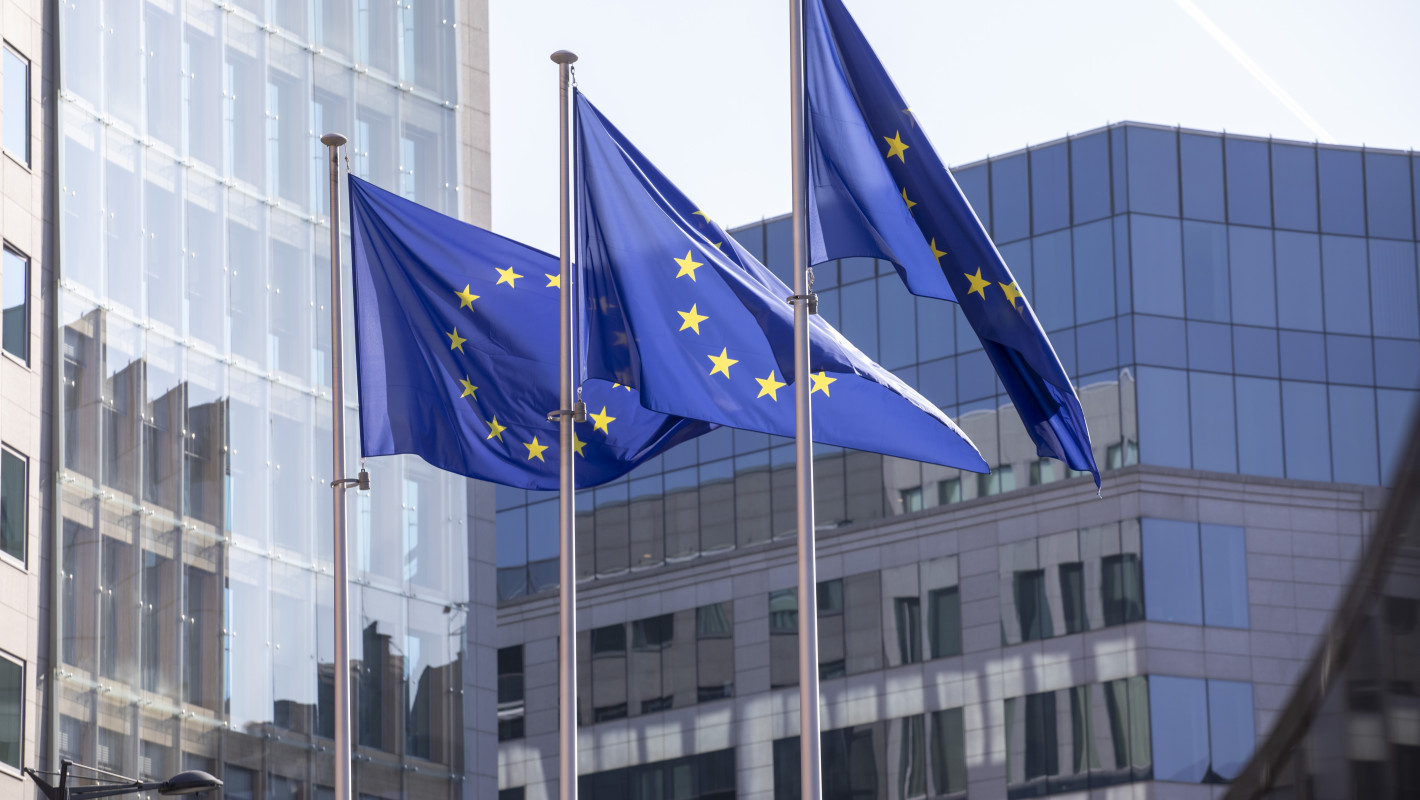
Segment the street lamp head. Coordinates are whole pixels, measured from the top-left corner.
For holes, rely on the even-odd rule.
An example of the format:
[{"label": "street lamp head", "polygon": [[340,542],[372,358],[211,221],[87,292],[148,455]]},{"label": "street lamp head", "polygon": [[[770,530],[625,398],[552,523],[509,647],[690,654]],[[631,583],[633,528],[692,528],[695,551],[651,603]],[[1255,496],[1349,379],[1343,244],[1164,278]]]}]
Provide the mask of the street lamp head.
[{"label": "street lamp head", "polygon": [[180,773],[163,782],[158,788],[158,792],[163,795],[183,795],[194,794],[222,787],[223,782],[210,774],[199,770],[188,770]]}]

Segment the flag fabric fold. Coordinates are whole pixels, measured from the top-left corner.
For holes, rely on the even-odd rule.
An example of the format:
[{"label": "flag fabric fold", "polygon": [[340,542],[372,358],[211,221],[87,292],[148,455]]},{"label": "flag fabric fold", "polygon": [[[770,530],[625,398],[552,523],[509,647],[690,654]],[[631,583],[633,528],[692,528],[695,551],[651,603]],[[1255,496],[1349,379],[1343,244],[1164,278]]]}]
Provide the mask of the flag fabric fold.
[{"label": "flag fabric fold", "polygon": [[[559,426],[546,415],[559,407],[559,259],[423,207],[352,176],[349,180],[362,455],[416,454],[436,467],[467,476],[527,489],[552,490],[559,488]],[[612,480],[667,449],[716,427],[644,409],[633,390],[593,379],[583,386],[582,396],[594,417],[575,426],[576,476],[579,488]]]},{"label": "flag fabric fold", "polygon": [[[581,93],[577,93],[574,137],[577,157],[578,259],[587,327],[585,368],[589,376],[636,387],[645,406],[663,412],[783,436],[794,436],[793,310],[785,301],[792,291],[740,246],[661,174]],[[987,466],[969,439],[937,407],[858,350],[820,317],[811,317],[810,374],[814,438],[818,442],[983,472]]]},{"label": "flag fabric fold", "polygon": [[857,255],[891,260],[913,294],[957,301],[985,349],[1041,456],[1054,457],[1100,480],[1082,408],[1074,390],[1029,303],[949,171],[939,159],[912,112],[840,0],[804,0],[805,78],[809,188],[809,241],[812,264]]}]

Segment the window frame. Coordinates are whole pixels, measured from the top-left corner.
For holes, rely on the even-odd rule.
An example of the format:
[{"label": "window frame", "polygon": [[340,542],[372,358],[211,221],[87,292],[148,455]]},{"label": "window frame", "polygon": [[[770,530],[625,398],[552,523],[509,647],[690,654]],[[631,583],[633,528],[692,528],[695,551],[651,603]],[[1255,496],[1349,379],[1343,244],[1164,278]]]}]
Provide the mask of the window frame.
[{"label": "window frame", "polygon": [[[7,444],[0,443],[0,454],[13,456],[19,461],[22,469],[22,505],[20,527],[21,532],[22,554],[18,558],[0,548],[0,561],[4,561],[9,563],[23,571],[28,572],[28,525],[29,473],[30,459],[18,450]],[[0,464],[3,464],[3,455],[0,455]],[[0,480],[3,480],[3,472],[0,472]],[[1,494],[4,487],[0,487]]]},{"label": "window frame", "polygon": [[25,760],[25,727],[26,721],[25,714],[27,679],[27,666],[26,661],[4,650],[0,650],[0,661],[7,662],[18,668],[19,672],[20,701],[18,707],[18,730],[19,762],[16,766],[0,760],[0,774],[8,774],[19,778],[23,775],[22,770]]},{"label": "window frame", "polygon": [[[28,171],[32,170],[33,131],[32,100],[32,82],[33,60],[28,57],[17,47],[7,40],[3,40],[3,48],[24,63],[25,71],[25,96],[23,105],[25,128],[25,147],[23,153],[15,153],[0,137],[0,148],[14,161]],[[5,105],[8,111],[14,109],[14,104],[6,102]]]},{"label": "window frame", "polygon": [[[24,354],[16,354],[3,346],[3,341],[0,341],[0,351],[11,359],[27,368],[30,368],[30,334],[32,318],[31,285],[32,258],[8,241],[4,241],[0,248],[4,255],[12,255],[23,263],[24,319],[23,329],[24,333]],[[3,262],[0,262],[0,302],[3,302],[3,286],[6,279],[3,268]]]}]

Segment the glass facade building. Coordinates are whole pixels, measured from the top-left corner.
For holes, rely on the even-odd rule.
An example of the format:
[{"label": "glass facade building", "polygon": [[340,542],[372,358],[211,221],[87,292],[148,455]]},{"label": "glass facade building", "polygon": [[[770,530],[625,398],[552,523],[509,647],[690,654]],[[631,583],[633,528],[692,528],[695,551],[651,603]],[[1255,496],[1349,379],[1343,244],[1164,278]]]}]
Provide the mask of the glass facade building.
[{"label": "glass facade building", "polygon": [[[1104,478],[1102,501],[1087,477],[1037,455],[974,334],[949,303],[910,296],[889,263],[851,258],[815,267],[820,312],[866,353],[916,386],[962,426],[994,469],[990,476],[817,445],[815,476],[825,797],[1031,797],[1149,782],[1174,784],[1179,797],[1205,797],[1241,773],[1322,629],[1382,493],[1398,475],[1401,437],[1420,391],[1420,288],[1417,283],[1420,159],[1409,153],[1306,144],[1125,123],[960,167],[953,173],[1002,252],[1077,386]],[[579,655],[582,785],[595,797],[614,797],[630,774],[734,754],[735,795],[797,797],[797,604],[793,586],[794,468],[791,440],[723,428],[664,454],[617,482],[578,493],[578,570],[582,607]],[[551,797],[554,752],[543,693],[555,692],[550,625],[558,561],[555,495],[497,488],[498,586],[506,667],[519,691],[500,707],[500,784],[509,797]],[[777,217],[731,233],[787,282],[790,220]],[[719,608],[723,651],[707,651],[698,626],[708,608]],[[719,795],[689,780],[632,796],[690,798]],[[697,730],[691,744],[665,731]]]},{"label": "glass facade building", "polygon": [[[127,775],[162,779],[184,769],[202,769],[222,777],[229,798],[318,798],[331,795],[334,679],[331,474],[330,209],[326,131],[347,134],[350,171],[443,213],[480,212],[468,196],[489,186],[466,181],[485,154],[463,144],[487,139],[486,107],[467,109],[467,97],[486,96],[486,8],[460,0],[402,3],[384,0],[109,0],[58,6],[58,235],[56,479],[58,596],[55,737],[59,756]],[[377,491],[347,495],[352,585],[350,623],[356,792],[370,798],[464,796],[466,773],[464,690],[476,682],[466,638],[472,593],[467,545],[472,521],[470,482],[402,457],[368,465]],[[353,339],[346,340],[347,452],[358,455]]]},{"label": "glass facade building", "polygon": [[[1420,159],[1406,153],[1296,143],[1123,123],[956,169],[954,174],[1018,280],[1078,389],[1100,467],[1106,471],[1140,463],[1212,472],[1386,486],[1394,475],[1396,446],[1420,387],[1420,296],[1416,268]],[[973,331],[949,303],[909,295],[889,263],[849,258],[815,267],[820,312],[869,356],[903,377],[959,423],[994,469],[989,476],[816,445],[816,523],[822,529],[888,517],[1073,477],[1062,463],[1038,458]],[[579,493],[577,572],[583,580],[610,577],[794,536],[792,441],[723,428],[647,463],[623,480]],[[556,584],[556,511],[554,494],[498,489],[499,591],[502,601],[548,590]],[[788,282],[790,220],[779,218],[732,231],[736,239]]]}]

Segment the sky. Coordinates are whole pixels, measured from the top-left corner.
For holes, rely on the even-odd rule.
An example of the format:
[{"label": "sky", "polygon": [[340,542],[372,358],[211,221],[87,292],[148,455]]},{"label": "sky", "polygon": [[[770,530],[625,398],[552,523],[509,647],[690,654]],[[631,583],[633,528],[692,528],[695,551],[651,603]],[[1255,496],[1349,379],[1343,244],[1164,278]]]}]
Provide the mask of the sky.
[{"label": "sky", "polygon": [[[945,162],[955,166],[1125,120],[1280,138],[1409,150],[1420,146],[1420,3],[1413,0],[976,0],[844,0]],[[490,0],[493,230],[537,247],[555,251],[557,239],[557,69],[548,56],[561,48],[577,53],[577,83],[590,100],[692,199],[728,228],[783,214],[791,208],[787,0]]]}]

